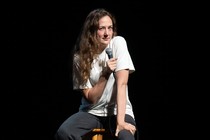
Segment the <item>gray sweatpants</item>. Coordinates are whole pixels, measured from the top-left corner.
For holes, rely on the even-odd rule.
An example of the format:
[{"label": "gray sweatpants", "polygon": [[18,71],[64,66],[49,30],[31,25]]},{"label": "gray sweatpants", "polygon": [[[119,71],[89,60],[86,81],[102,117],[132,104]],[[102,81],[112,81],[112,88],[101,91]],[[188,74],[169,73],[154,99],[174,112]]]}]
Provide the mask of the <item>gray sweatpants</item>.
[{"label": "gray sweatpants", "polygon": [[[55,135],[55,140],[82,140],[82,136],[83,136],[95,128],[104,128],[107,130],[114,136],[116,127],[116,116],[103,117],[95,116],[86,112],[77,112],[65,120],[58,129]],[[126,130],[123,130],[119,132],[117,140],[135,140],[135,136],[133,136],[130,132]],[[131,116],[127,115],[125,117],[125,121],[132,124],[136,126],[136,122],[135,121]]]}]

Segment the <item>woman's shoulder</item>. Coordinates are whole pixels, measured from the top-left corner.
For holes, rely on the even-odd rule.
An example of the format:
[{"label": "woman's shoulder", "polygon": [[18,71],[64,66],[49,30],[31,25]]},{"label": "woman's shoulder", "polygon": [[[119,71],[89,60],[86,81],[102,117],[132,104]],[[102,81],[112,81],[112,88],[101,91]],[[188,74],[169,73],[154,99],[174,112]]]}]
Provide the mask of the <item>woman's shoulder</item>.
[{"label": "woman's shoulder", "polygon": [[122,46],[123,44],[123,46],[127,44],[125,38],[122,36],[115,36],[114,38],[113,36],[112,43],[113,45]]},{"label": "woman's shoulder", "polygon": [[122,36],[115,36],[114,38],[113,36],[113,41],[125,41],[125,38]]},{"label": "woman's shoulder", "polygon": [[79,56],[76,52],[73,57],[74,61],[74,62],[78,62],[79,60]]}]

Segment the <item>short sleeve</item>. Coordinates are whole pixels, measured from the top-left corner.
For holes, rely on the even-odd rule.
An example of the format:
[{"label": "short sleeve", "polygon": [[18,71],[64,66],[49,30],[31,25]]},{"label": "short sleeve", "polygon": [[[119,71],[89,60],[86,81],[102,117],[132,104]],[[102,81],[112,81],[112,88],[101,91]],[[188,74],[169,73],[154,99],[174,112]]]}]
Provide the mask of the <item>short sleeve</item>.
[{"label": "short sleeve", "polygon": [[120,36],[116,36],[114,39],[113,37],[112,46],[111,46],[113,50],[113,57],[116,57],[117,59],[117,67],[115,71],[118,71],[124,69],[129,69],[130,73],[134,72],[135,71],[135,67],[134,66],[130,55],[127,47],[127,43],[125,39],[124,38]]}]

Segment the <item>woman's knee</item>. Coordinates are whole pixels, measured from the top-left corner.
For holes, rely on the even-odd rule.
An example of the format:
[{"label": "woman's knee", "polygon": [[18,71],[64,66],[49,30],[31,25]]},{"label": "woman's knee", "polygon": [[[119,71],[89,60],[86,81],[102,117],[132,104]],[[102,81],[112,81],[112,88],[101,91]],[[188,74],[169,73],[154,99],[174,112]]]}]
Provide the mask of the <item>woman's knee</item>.
[{"label": "woman's knee", "polygon": [[135,140],[135,137],[134,136],[130,131],[126,130],[121,130],[118,134],[118,139],[121,140],[129,140],[127,139],[131,140]]}]

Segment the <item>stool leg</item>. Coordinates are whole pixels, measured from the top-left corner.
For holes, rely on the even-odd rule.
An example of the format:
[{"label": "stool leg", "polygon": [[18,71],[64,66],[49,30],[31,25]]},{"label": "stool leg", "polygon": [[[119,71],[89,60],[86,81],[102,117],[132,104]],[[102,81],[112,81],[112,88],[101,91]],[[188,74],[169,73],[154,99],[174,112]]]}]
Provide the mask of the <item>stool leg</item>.
[{"label": "stool leg", "polygon": [[92,139],[93,140],[103,140],[103,135],[99,134],[97,134],[93,136]]}]

